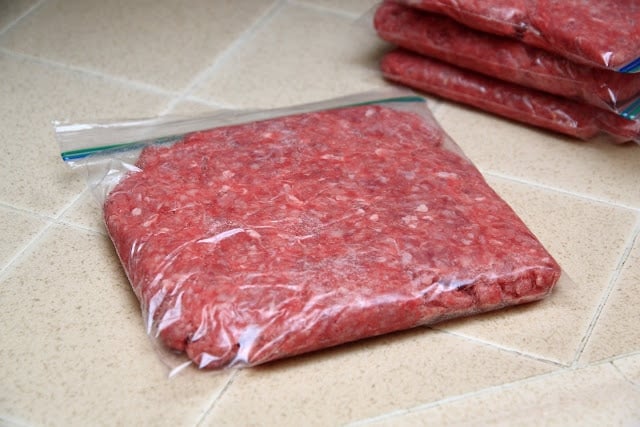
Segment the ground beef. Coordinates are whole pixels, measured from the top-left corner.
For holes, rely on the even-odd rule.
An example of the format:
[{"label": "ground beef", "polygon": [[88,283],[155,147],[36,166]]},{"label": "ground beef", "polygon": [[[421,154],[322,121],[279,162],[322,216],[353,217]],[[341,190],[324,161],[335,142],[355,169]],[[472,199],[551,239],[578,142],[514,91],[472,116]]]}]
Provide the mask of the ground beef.
[{"label": "ground beef", "polygon": [[557,53],[574,61],[595,66],[618,69],[640,57],[640,1],[636,0],[429,0],[397,0],[398,2],[429,11],[445,14],[466,25],[487,32],[512,37],[534,46]]},{"label": "ground beef", "polygon": [[384,76],[391,80],[416,89],[479,108],[514,120],[555,131],[582,139],[589,139],[602,132],[609,133],[615,142],[640,141],[640,122],[636,120],[629,120],[611,112],[532,89],[495,79],[402,49],[398,49],[386,54],[381,61],[381,68]]},{"label": "ground beef", "polygon": [[470,29],[443,15],[429,13],[395,3],[389,2],[381,5],[376,12],[374,25],[381,38],[403,48],[503,80],[570,98],[611,110],[620,110],[640,94],[640,74],[625,74],[603,69],[579,65],[560,56],[519,42],[512,39]]},{"label": "ground beef", "polygon": [[[302,114],[193,133],[172,146],[150,146],[143,151],[137,164],[139,171],[129,173],[109,195],[103,207],[107,229],[151,327],[167,348],[184,352],[201,367],[214,368],[239,364],[254,364],[445,319],[539,299],[548,294],[561,273],[556,262],[504,201],[497,196],[470,162],[450,147],[452,143],[430,117],[375,104]],[[408,105],[427,109],[423,103]]]}]

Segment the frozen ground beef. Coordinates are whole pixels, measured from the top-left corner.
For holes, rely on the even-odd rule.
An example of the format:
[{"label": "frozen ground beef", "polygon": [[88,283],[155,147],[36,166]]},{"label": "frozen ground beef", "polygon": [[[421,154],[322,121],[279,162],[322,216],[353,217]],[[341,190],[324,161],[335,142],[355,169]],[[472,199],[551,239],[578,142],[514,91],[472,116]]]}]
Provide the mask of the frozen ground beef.
[{"label": "frozen ground beef", "polygon": [[540,299],[549,293],[561,273],[557,263],[504,201],[500,199],[466,158],[451,149],[452,143],[430,116],[378,105],[367,105],[289,116],[193,133],[171,147],[148,146],[137,161],[138,171],[129,173],[110,193],[104,204],[104,216],[109,233],[153,331],[168,348],[185,353],[201,367],[214,368],[239,364],[250,365],[449,318]]},{"label": "frozen ground beef", "polygon": [[640,1],[636,0],[429,0],[396,0],[401,3],[425,10],[445,14],[468,26],[487,32],[512,37],[531,45],[555,52],[574,61],[601,67],[619,69],[640,57]]},{"label": "frozen ground beef", "polygon": [[461,67],[465,68],[503,80],[581,101],[602,108],[617,110],[640,95],[640,74],[626,74],[577,64],[558,55],[524,44],[512,39],[470,29],[443,15],[429,13],[388,1],[376,10],[374,25],[381,38],[403,48]]},{"label": "frozen ground beef", "polygon": [[609,133],[615,142],[640,141],[640,121],[623,118],[614,113],[528,88],[492,78],[405,50],[398,49],[386,54],[381,61],[381,69],[384,76],[391,80],[415,89],[440,96],[444,98],[470,105],[498,115],[586,140],[591,138],[602,132]]}]

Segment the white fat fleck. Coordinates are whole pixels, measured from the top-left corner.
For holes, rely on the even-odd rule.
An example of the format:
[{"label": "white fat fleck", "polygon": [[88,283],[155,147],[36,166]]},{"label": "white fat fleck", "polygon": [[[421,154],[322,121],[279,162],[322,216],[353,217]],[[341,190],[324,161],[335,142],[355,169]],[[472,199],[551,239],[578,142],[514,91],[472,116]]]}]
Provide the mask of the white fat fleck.
[{"label": "white fat fleck", "polygon": [[402,174],[407,180],[411,180],[415,179],[416,175],[414,171],[403,171]]},{"label": "white fat fleck", "polygon": [[141,208],[137,207],[131,211],[131,214],[134,216],[138,216],[142,214],[142,212]]},{"label": "white fat fleck", "polygon": [[222,172],[222,178],[225,179],[229,179],[235,176],[235,173],[229,170],[226,170]]},{"label": "white fat fleck", "polygon": [[321,156],[321,159],[326,160],[332,160],[343,161],[344,159],[344,157],[331,154],[326,154]]},{"label": "white fat fleck", "polygon": [[410,228],[417,228],[418,217],[413,215],[407,215],[402,218],[403,223],[409,227]]},{"label": "white fat fleck", "polygon": [[150,226],[151,225],[157,220],[158,216],[158,214],[154,214],[151,216],[142,224],[145,228]]},{"label": "white fat fleck", "polygon": [[377,214],[373,214],[368,218],[372,221],[374,221],[374,222],[379,220],[379,215]]},{"label": "white fat fleck", "polygon": [[273,136],[272,132],[264,132],[262,135],[262,137],[267,138],[271,138]]},{"label": "white fat fleck", "polygon": [[303,202],[299,199],[293,195],[292,194],[288,194],[287,197],[288,200],[296,204],[303,204]]},{"label": "white fat fleck", "polygon": [[455,179],[453,178],[458,178],[458,174],[450,172],[446,172],[442,171],[441,172],[437,172],[435,175],[441,178],[450,178]]},{"label": "white fat fleck", "polygon": [[365,210],[361,208],[360,208],[356,210],[356,213],[359,215],[363,215],[365,212]]},{"label": "white fat fleck", "polygon": [[478,202],[481,202],[486,200],[487,199],[483,196],[478,196],[480,197],[476,197],[474,200]]},{"label": "white fat fleck", "polygon": [[201,243],[210,243],[214,244],[218,243],[223,240],[233,236],[239,233],[245,232],[244,228],[235,228],[217,234],[209,238],[201,239],[196,242]]},{"label": "white fat fleck", "polygon": [[421,204],[416,207],[416,211],[424,213],[424,212],[428,212],[429,209],[427,205],[423,203],[424,204]]},{"label": "white fat fleck", "polygon": [[261,237],[260,233],[259,233],[256,231],[251,229],[247,229],[249,230],[246,230],[247,234],[251,237],[255,239],[260,239]]},{"label": "white fat fleck", "polygon": [[365,117],[370,117],[375,114],[375,110],[371,108],[367,109],[365,113]]},{"label": "white fat fleck", "polygon": [[407,252],[403,252],[401,261],[404,266],[409,265],[412,261],[413,258],[411,254]]}]

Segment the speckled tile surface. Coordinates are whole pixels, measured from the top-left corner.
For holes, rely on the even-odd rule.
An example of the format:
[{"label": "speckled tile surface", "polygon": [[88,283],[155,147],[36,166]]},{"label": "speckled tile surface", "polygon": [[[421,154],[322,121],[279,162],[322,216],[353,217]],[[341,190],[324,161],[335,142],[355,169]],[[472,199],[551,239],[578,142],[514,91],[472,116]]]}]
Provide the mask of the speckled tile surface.
[{"label": "speckled tile surface", "polygon": [[156,426],[287,425],[516,425],[587,426],[640,425],[640,352],[638,283],[640,279],[640,144],[616,146],[602,138],[582,143],[429,97],[429,103],[441,124],[562,265],[566,275],[548,299],[528,305],[366,340],[254,368],[202,373],[190,367],[169,379],[169,370],[145,333],[140,309],[102,223],[100,208],[82,178],[62,163],[51,121],[149,117],[159,114],[196,114],[226,108],[274,107],[329,98],[389,86],[377,72],[377,61],[386,48],[362,20],[377,2],[366,0],[253,0],[245,2],[198,1],[181,4],[169,1],[148,2],[56,0],[0,1],[0,147],[0,359],[0,426],[152,425]]}]

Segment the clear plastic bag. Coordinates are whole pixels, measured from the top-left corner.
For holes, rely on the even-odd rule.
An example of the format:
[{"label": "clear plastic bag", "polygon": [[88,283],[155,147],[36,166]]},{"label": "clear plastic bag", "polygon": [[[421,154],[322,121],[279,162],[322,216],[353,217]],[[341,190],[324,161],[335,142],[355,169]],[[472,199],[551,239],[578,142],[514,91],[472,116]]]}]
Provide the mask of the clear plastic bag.
[{"label": "clear plastic bag", "polygon": [[629,120],[611,112],[532,89],[495,79],[402,49],[398,49],[386,54],[381,61],[381,68],[384,76],[390,80],[407,86],[411,88],[440,96],[444,98],[470,105],[514,120],[554,131],[585,140],[590,139],[601,133],[607,133],[614,142],[622,143],[631,141],[640,142],[640,122],[636,120]]},{"label": "clear plastic bag", "polygon": [[[422,97],[396,91],[389,93],[375,93],[308,106],[259,113],[218,115],[214,122],[239,122],[217,128],[208,118],[173,122],[169,119],[102,125],[58,125],[57,130],[63,158],[73,167],[88,171],[97,194],[101,196],[107,230],[141,305],[148,332],[162,348],[187,355],[200,369],[254,365],[359,339],[544,298],[552,290],[562,270],[514,212],[486,183],[482,176],[437,124]],[[142,135],[152,139],[127,144]],[[185,128],[195,131],[183,135]]]},{"label": "clear plastic bag", "polygon": [[578,63],[617,70],[623,72],[640,72],[640,1],[634,0],[396,0],[401,3],[432,12],[442,13],[472,28],[491,33],[515,38],[529,44],[561,55]]},{"label": "clear plastic bag", "polygon": [[378,7],[373,23],[381,38],[403,48],[461,67],[465,68],[503,80],[562,96],[616,112],[628,119],[634,119],[640,111],[640,74],[626,74],[604,69],[580,65],[544,50],[526,45],[515,40],[471,29],[443,15],[429,13],[393,2],[387,2]]}]

